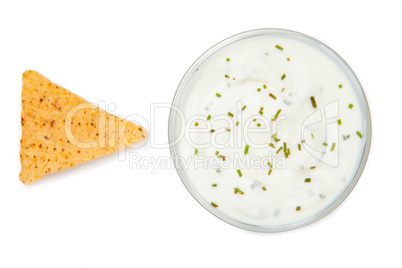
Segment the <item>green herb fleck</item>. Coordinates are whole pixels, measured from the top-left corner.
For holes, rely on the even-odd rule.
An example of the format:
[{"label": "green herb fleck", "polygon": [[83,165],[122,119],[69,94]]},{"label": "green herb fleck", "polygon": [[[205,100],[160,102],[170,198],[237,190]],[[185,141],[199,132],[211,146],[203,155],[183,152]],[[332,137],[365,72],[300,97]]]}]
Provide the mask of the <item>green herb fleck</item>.
[{"label": "green herb fleck", "polygon": [[225,78],[228,78],[229,80],[230,76],[225,74]]},{"label": "green herb fleck", "polygon": [[247,106],[245,104],[242,109],[243,110],[245,110]]},{"label": "green herb fleck", "polygon": [[339,84],[339,88],[342,88],[344,86],[341,84]]},{"label": "green herb fleck", "polygon": [[311,182],[311,178],[306,178],[305,181],[307,183]]},{"label": "green herb fleck", "polygon": [[283,51],[283,48],[279,45],[274,46],[278,49]]},{"label": "green herb fleck", "polygon": [[198,153],[198,149],[195,149],[195,155],[199,154]]},{"label": "green herb fleck", "polygon": [[327,143],[323,143],[324,146],[328,146],[328,144]]},{"label": "green herb fleck", "polygon": [[274,144],[272,143],[270,143],[269,146],[273,148],[276,148]]},{"label": "green herb fleck", "polygon": [[197,122],[196,121],[194,125],[197,126],[200,124]]},{"label": "green herb fleck", "polygon": [[216,93],[216,96],[220,98],[221,98],[222,95],[220,93]]},{"label": "green herb fleck", "polygon": [[349,106],[349,109],[352,109],[354,105],[353,104],[349,104],[348,108]]},{"label": "green herb fleck", "polygon": [[302,209],[300,208],[302,207],[298,206],[296,207],[296,211],[300,211]]},{"label": "green herb fleck", "polygon": [[259,123],[257,123],[257,127],[261,127],[261,124]]},{"label": "green herb fleck", "polygon": [[242,195],[244,195],[244,192],[242,191],[237,187],[235,189],[234,187],[234,192],[235,194],[240,193]]},{"label": "green herb fleck", "polygon": [[339,119],[337,120],[338,124],[339,125],[343,124],[342,123],[341,119]]},{"label": "green herb fleck", "polygon": [[245,148],[244,154],[247,155],[249,150],[249,145],[246,145]]},{"label": "green herb fleck", "polygon": [[211,128],[210,133],[214,133],[215,131],[216,130],[212,129]]},{"label": "green herb fleck", "polygon": [[317,105],[314,97],[313,96],[309,99],[311,99],[312,105],[314,108],[317,108]]},{"label": "green herb fleck", "polygon": [[269,162],[268,161],[268,165],[272,170],[273,167],[271,163]]},{"label": "green herb fleck", "polygon": [[229,62],[230,60],[230,58],[226,58],[226,61]]},{"label": "green herb fleck", "polygon": [[257,88],[257,91],[260,92],[261,92],[261,88]]},{"label": "green herb fleck", "polygon": [[237,121],[236,124],[237,127],[239,125],[239,121]]},{"label": "green herb fleck", "polygon": [[211,205],[216,208],[219,206],[213,202],[211,202]]},{"label": "green herb fleck", "polygon": [[272,169],[270,169],[268,173],[269,177],[271,175],[272,171]]},{"label": "green herb fleck", "polygon": [[281,109],[279,109],[272,120],[272,121],[276,121],[276,120],[278,117],[281,111]]},{"label": "green herb fleck", "polygon": [[361,133],[358,131],[356,133],[361,139],[363,137]]},{"label": "green herb fleck", "polygon": [[336,144],[337,143],[333,143],[331,147],[331,152],[334,151]]},{"label": "green herb fleck", "polygon": [[277,154],[279,154],[279,153],[283,148],[284,147],[280,147],[277,151]]},{"label": "green herb fleck", "polygon": [[276,96],[271,93],[269,93],[269,96],[275,100],[276,100]]},{"label": "green herb fleck", "polygon": [[233,118],[235,116],[230,112],[228,112],[228,115]]},{"label": "green herb fleck", "polygon": [[216,150],[215,155],[218,155],[219,153],[219,151],[217,151]]},{"label": "green herb fleck", "polygon": [[286,74],[283,74],[281,78],[281,80],[284,80],[286,78]]},{"label": "green herb fleck", "polygon": [[315,166],[311,166],[310,169],[315,169],[316,167]]},{"label": "green herb fleck", "polygon": [[265,83],[263,86],[264,89],[267,89],[267,85]]},{"label": "green herb fleck", "polygon": [[217,187],[217,184],[212,184],[212,187]]},{"label": "green herb fleck", "polygon": [[242,178],[242,174],[240,169],[238,169],[237,172],[240,178],[241,176]]},{"label": "green herb fleck", "polygon": [[298,144],[298,148],[300,152],[301,150],[301,144]]},{"label": "green herb fleck", "polygon": [[266,191],[267,190],[265,186],[263,186],[262,189],[264,191]]},{"label": "green herb fleck", "polygon": [[207,119],[205,120],[208,121],[211,119],[211,115],[208,115]]}]

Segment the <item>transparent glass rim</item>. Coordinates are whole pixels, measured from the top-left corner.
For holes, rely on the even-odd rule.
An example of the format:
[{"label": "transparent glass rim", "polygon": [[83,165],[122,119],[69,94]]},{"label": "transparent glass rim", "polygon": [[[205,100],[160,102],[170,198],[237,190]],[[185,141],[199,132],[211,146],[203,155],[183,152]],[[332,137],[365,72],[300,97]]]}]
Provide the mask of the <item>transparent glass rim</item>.
[{"label": "transparent glass rim", "polygon": [[192,64],[183,77],[177,89],[172,102],[172,107],[170,111],[168,127],[168,137],[171,156],[173,160],[179,155],[174,143],[175,123],[175,116],[173,107],[178,107],[180,102],[180,98],[187,89],[185,86],[191,77],[195,70],[200,65],[217,51],[231,44],[240,40],[261,35],[282,34],[296,36],[301,36],[313,42],[322,46],[335,56],[344,67],[344,71],[348,74],[355,86],[354,87],[363,98],[360,102],[364,104],[362,111],[365,116],[365,138],[363,154],[356,172],[349,185],[340,196],[327,207],[318,213],[303,220],[285,225],[273,226],[260,226],[243,223],[231,218],[227,215],[215,209],[213,210],[209,204],[203,203],[201,198],[192,187],[186,178],[186,176],[180,169],[177,162],[173,161],[177,172],[182,182],[194,199],[208,211],[215,216],[225,222],[237,227],[250,231],[270,233],[287,231],[297,229],[315,222],[327,215],[340,205],[349,195],[355,187],[361,176],[365,167],[369,154],[371,144],[372,132],[372,128],[370,112],[366,96],[359,80],[351,68],[341,56],[328,46],[314,38],[304,34],[291,30],[275,28],[264,28],[251,30],[234,35],[214,45],[205,52]]}]

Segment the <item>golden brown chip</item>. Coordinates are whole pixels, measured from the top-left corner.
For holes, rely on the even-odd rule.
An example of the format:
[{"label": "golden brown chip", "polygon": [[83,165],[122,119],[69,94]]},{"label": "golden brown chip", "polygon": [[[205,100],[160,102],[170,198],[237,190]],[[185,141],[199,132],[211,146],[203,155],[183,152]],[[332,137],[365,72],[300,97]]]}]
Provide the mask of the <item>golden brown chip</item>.
[{"label": "golden brown chip", "polygon": [[23,73],[21,125],[22,131],[20,155],[21,165],[20,180],[27,185],[34,182],[45,175],[53,173],[102,156],[108,155],[147,138],[147,133],[145,129],[117,116],[112,115],[65,89],[55,84],[37,72],[30,70]]}]

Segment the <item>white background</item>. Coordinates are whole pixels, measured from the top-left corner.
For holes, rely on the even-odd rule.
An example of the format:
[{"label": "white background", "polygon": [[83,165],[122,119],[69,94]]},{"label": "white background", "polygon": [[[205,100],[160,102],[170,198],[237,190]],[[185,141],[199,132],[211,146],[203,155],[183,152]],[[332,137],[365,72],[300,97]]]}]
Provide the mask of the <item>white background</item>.
[{"label": "white background", "polygon": [[[287,0],[267,1],[61,1],[2,1],[0,5],[0,80],[1,98],[0,165],[0,267],[279,267],[401,267],[402,210],[401,141],[400,125],[402,88],[402,1],[393,0],[377,1],[291,1]],[[201,53],[223,39],[243,31],[263,27],[292,29],[315,37],[337,51],[353,68],[365,89],[372,113],[373,139],[371,154],[362,178],[348,199],[330,215],[312,225],[290,232],[271,234],[254,233],[233,227],[216,218],[199,205],[186,190],[172,167],[152,173],[151,169],[130,169],[129,160],[120,162],[116,154],[46,177],[29,187],[18,181],[19,161],[21,75],[27,68],[38,71],[53,81],[93,102],[104,100],[117,105],[116,115],[140,114],[150,123],[157,124],[150,132],[160,142],[167,142],[167,109],[159,113],[155,122],[150,121],[151,103],[170,103],[177,87],[186,70]],[[136,151],[143,156],[169,157],[169,150],[150,148],[149,143]]]}]

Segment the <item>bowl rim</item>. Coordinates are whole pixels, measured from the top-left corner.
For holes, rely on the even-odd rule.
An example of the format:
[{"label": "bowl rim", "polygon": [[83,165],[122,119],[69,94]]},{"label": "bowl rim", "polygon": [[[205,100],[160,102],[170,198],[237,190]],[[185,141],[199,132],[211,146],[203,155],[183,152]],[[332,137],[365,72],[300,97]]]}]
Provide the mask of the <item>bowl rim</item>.
[{"label": "bowl rim", "polygon": [[[220,41],[201,54],[188,69],[181,80],[175,92],[169,114],[168,129],[168,139],[171,157],[174,163],[175,169],[183,184],[191,195],[202,207],[221,220],[231,225],[245,230],[266,233],[273,233],[294,230],[311,224],[321,219],[337,208],[350,194],[355,187],[363,172],[368,159],[371,145],[372,135],[372,126],[370,110],[366,96],[362,86],[357,76],[349,65],[340,55],[327,45],[316,39],[308,35],[296,31],[279,28],[259,28],[238,33]],[[173,144],[174,134],[174,125],[175,119],[174,108],[178,102],[180,95],[184,93],[186,89],[185,84],[200,64],[221,49],[235,42],[248,38],[263,35],[268,35],[270,34],[284,34],[300,36],[305,38],[322,46],[335,56],[340,62],[344,64],[344,70],[349,73],[355,84],[354,90],[360,91],[363,99],[359,101],[365,104],[362,113],[366,115],[364,124],[365,130],[363,154],[355,174],[348,186],[344,189],[343,193],[336,198],[333,202],[324,209],[302,220],[282,226],[280,225],[270,229],[266,226],[261,226],[243,223],[238,221],[223,213],[217,210],[212,210],[211,206],[204,204],[192,189],[190,184],[186,179],[185,174],[179,170],[178,163],[174,160],[178,155],[175,144]]]}]

